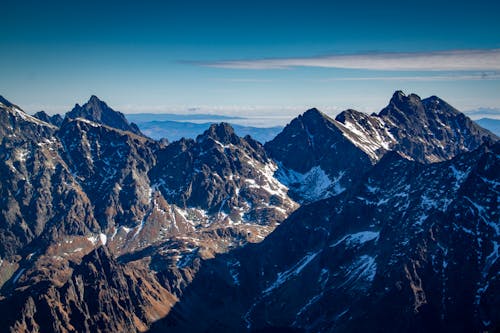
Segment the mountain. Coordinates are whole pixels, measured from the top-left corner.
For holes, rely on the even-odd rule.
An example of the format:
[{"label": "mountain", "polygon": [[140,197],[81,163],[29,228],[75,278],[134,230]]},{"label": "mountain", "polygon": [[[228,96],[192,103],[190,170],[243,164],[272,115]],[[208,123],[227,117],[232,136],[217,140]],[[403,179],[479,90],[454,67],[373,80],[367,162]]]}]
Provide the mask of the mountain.
[{"label": "mountain", "polygon": [[265,148],[271,157],[279,162],[280,168],[277,174],[280,181],[289,187],[293,198],[300,202],[312,202],[328,196],[339,194],[352,184],[356,176],[366,171],[371,165],[370,157],[361,150],[344,135],[338,123],[316,109],[312,109],[291,121],[276,138],[265,144]]},{"label": "mountain", "polygon": [[296,208],[296,204],[287,196],[287,188],[277,181],[274,177],[274,173],[277,168],[276,164],[267,156],[261,144],[249,137],[241,138],[236,135],[233,128],[227,123],[213,124],[203,134],[198,136],[196,140],[182,140],[172,143],[158,152],[158,165],[149,173],[155,185],[160,190],[168,201],[174,203],[180,207],[198,207],[204,210],[209,214],[217,213],[218,218],[227,219],[230,224],[246,223],[252,221],[260,225],[272,225],[276,222],[281,220]]},{"label": "mountain", "polygon": [[136,124],[128,122],[123,113],[113,110],[104,102],[94,95],[92,95],[88,102],[81,106],[77,103],[70,112],[66,113],[66,118],[72,119],[81,118],[121,130],[131,132],[138,135],[142,135],[142,134]]},{"label": "mountain", "polygon": [[213,124],[194,139],[183,139],[169,143],[144,137],[117,112],[95,97],[82,107],[75,107],[58,127],[25,113],[22,109],[0,96],[0,307],[0,331],[33,332],[184,330],[232,331],[282,328],[314,331],[356,331],[375,327],[380,330],[451,331],[494,330],[498,324],[498,217],[499,151],[497,137],[475,124],[436,96],[422,100],[417,96],[396,92],[387,107],[378,114],[368,115],[348,109],[333,120],[314,108],[293,120],[274,140],[263,145],[249,136],[240,137],[228,123]]},{"label": "mountain", "polygon": [[494,134],[482,128],[450,105],[437,97],[433,96],[423,100],[415,94],[406,95],[397,90],[392,97],[388,105],[378,114],[369,115],[353,110],[343,111],[333,120],[316,109],[312,109],[295,119],[273,140],[265,144],[266,151],[281,165],[277,175],[280,181],[290,188],[292,197],[300,202],[311,202],[340,193],[351,185],[354,180],[375,164],[389,151],[397,151],[409,159],[425,163],[432,163],[447,160],[462,152],[473,150],[485,141],[494,141],[498,139]]},{"label": "mountain", "polygon": [[485,141],[494,141],[498,139],[494,134],[480,127],[463,114],[441,99],[435,96],[421,100],[417,95],[413,94],[406,96],[401,92],[396,92],[387,107],[377,115],[385,121],[396,139],[394,150],[398,151],[415,160],[425,163],[429,163],[447,160],[459,153],[475,149]]},{"label": "mountain", "polygon": [[[132,132],[79,117],[74,119],[69,116],[57,127],[27,114],[18,107],[2,98],[0,106],[0,193],[4,199],[0,202],[0,295],[0,310],[12,314],[2,320],[0,326],[19,331],[112,330],[143,331],[156,320],[164,316],[196,274],[200,261],[248,243],[261,241],[298,206],[288,197],[286,188],[274,178],[273,173],[277,166],[266,154],[262,146],[250,137],[239,138],[228,124],[213,125],[195,140],[183,140],[166,145]],[[101,311],[115,311],[114,320],[108,321]],[[133,286],[138,280],[143,282],[139,289]],[[125,296],[131,300],[125,304],[121,301]]]},{"label": "mountain", "polygon": [[[137,124],[141,131],[145,134],[154,139],[166,138],[170,141],[180,140],[182,138],[190,138],[194,139],[208,129],[212,123],[199,123],[163,120],[161,121],[157,120],[147,121],[139,120]],[[256,140],[262,143],[269,141],[275,137],[283,128],[279,126],[271,127],[260,127],[244,126],[236,124],[231,124],[235,131],[240,136],[244,136],[249,135]]]},{"label": "mountain", "polygon": [[38,112],[37,112],[33,115],[34,117],[58,127],[61,126],[62,123],[64,119],[63,118],[61,115],[57,114],[50,116],[44,111],[40,111]]},{"label": "mountain", "polygon": [[388,152],[357,184],[340,195],[301,207],[261,243],[248,246],[203,263],[198,275],[166,318],[154,325],[153,332],[206,331],[271,331],[275,330],[317,332],[356,332],[374,329],[383,332],[455,332],[494,331],[500,328],[499,308],[500,276],[499,246],[500,236],[498,197],[500,188],[500,143],[485,143],[474,151],[461,154],[448,161],[424,165],[407,159],[395,152]]},{"label": "mountain", "polygon": [[482,118],[476,121],[480,126],[490,131],[495,134],[495,135],[500,136],[500,119]]}]

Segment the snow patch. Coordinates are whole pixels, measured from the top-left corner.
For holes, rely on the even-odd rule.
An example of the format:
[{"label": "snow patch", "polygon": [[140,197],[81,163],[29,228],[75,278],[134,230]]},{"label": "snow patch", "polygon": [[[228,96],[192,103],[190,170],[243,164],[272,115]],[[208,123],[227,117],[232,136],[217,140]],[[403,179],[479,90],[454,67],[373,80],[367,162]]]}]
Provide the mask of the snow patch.
[{"label": "snow patch", "polygon": [[107,237],[104,233],[100,233],[99,236],[100,240],[102,244],[102,245],[106,245],[107,241]]},{"label": "snow patch", "polygon": [[24,111],[15,106],[13,106],[9,109],[15,112],[14,113],[20,117],[24,120],[39,125],[52,128],[57,128],[57,127],[51,124],[45,122],[24,112]]},{"label": "snow patch", "polygon": [[21,162],[26,162],[27,158],[29,157],[30,153],[27,149],[21,148],[17,149],[16,148],[14,155],[17,160]]},{"label": "snow patch", "polygon": [[336,120],[336,124],[340,125],[340,128],[344,136],[356,146],[366,153],[372,160],[377,161],[380,159],[380,150],[390,150],[391,145],[395,143],[395,139],[388,131],[384,122],[379,120],[380,127],[374,127],[370,122],[366,122],[370,128],[366,129],[357,123],[346,122],[345,124]]},{"label": "snow patch", "polygon": [[239,277],[239,273],[238,269],[241,265],[239,261],[237,260],[232,260],[227,263],[227,264],[230,273],[233,280],[234,285],[239,286],[240,284]]},{"label": "snow patch", "polygon": [[371,231],[363,231],[358,233],[350,234],[346,235],[338,241],[331,245],[330,246],[330,247],[334,247],[342,243],[343,242],[345,242],[348,247],[350,247],[360,245],[373,240],[378,240],[379,236],[379,232]]},{"label": "snow patch", "polygon": [[267,294],[273,290],[279,287],[284,283],[291,278],[300,274],[303,269],[322,251],[320,251],[313,253],[309,253],[298,262],[289,269],[283,272],[278,273],[277,279],[267,288],[262,293]]},{"label": "snow patch", "polygon": [[457,169],[454,165],[451,165],[450,168],[452,172],[455,179],[454,187],[456,191],[468,176],[470,172],[470,170],[464,171],[466,172]]},{"label": "snow patch", "polygon": [[497,222],[499,221],[490,221],[488,218],[487,214],[487,210],[484,206],[480,205],[473,201],[469,198],[469,197],[465,196],[463,197],[470,202],[476,209],[479,217],[483,220],[484,223],[490,227],[495,231],[495,235],[498,236],[500,235],[500,223]]},{"label": "snow patch", "polygon": [[366,255],[362,255],[351,265],[347,268],[346,273],[346,280],[339,287],[350,286],[358,286],[362,283],[370,283],[374,280],[376,273],[377,269],[377,265],[374,257]]},{"label": "snow patch", "polygon": [[19,279],[24,272],[25,270],[25,268],[23,268],[19,270],[13,279],[12,283],[15,284],[16,284]]},{"label": "snow patch", "polygon": [[96,236],[91,236],[87,237],[87,241],[88,240],[93,244],[91,245],[96,245],[98,241],[98,237]]},{"label": "snow patch", "polygon": [[94,122],[87,119],[78,117],[77,119],[76,117],[76,120],[83,122],[92,126],[93,127],[99,127],[102,125],[98,125],[100,124]]},{"label": "snow patch", "polygon": [[276,174],[276,178],[287,187],[296,189],[297,192],[307,201],[315,201],[340,194],[346,189],[340,185],[340,181],[346,172],[342,171],[332,180],[320,166],[316,166],[304,173],[300,173],[293,170],[280,167]]}]

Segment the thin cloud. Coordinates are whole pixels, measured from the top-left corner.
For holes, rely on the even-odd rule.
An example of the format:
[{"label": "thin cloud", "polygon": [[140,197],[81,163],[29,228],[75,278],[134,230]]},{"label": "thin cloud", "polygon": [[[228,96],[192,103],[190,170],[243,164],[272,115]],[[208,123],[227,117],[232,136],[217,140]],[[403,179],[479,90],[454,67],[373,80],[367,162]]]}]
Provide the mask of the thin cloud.
[{"label": "thin cloud", "polygon": [[228,82],[239,83],[257,83],[272,82],[276,80],[267,79],[246,78],[216,78],[215,80]]},{"label": "thin cloud", "polygon": [[491,49],[487,50],[459,50],[405,53],[401,52],[393,53],[365,53],[296,58],[281,58],[246,60],[236,60],[205,62],[197,64],[208,67],[235,69],[261,70],[270,69],[287,69],[297,67],[312,67],[392,71],[495,71],[500,70],[500,49]]},{"label": "thin cloud", "polygon": [[381,76],[359,77],[336,77],[321,79],[319,81],[327,82],[334,81],[426,81],[424,82],[433,81],[465,81],[488,80],[500,80],[500,73],[476,73],[478,74],[462,75],[435,75],[413,76]]}]

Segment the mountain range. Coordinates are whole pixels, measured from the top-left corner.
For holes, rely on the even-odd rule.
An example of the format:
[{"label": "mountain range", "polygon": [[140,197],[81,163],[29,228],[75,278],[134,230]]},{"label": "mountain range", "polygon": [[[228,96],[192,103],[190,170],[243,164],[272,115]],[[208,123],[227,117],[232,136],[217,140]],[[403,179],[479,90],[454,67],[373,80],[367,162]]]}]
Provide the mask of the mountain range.
[{"label": "mountain range", "polygon": [[487,129],[493,133],[498,136],[500,135],[500,119],[484,118],[482,118],[475,121],[482,127]]},{"label": "mountain range", "polygon": [[[143,133],[152,138],[158,140],[164,138],[168,139],[170,141],[176,141],[185,138],[195,138],[209,128],[212,123],[202,122],[204,123],[198,123],[183,121],[159,120],[146,121],[139,119],[137,125]],[[238,135],[243,137],[244,136],[249,135],[256,140],[262,143],[272,140],[284,128],[280,126],[266,127],[260,127],[246,126],[232,123],[231,126]],[[139,117],[132,117],[135,119]],[[130,118],[129,114],[127,117]]]},{"label": "mountain range", "polygon": [[497,137],[436,96],[423,99],[397,91],[380,113],[369,115],[348,109],[333,119],[314,108],[292,120],[280,133],[263,145],[248,135],[240,137],[229,123],[212,124],[194,139],[183,138],[170,143],[149,138],[136,125],[93,95],[82,107],[78,104],[63,117],[49,116],[43,111],[32,116],[0,96],[0,302],[2,331],[23,332],[263,331],[356,332],[361,330],[422,332],[493,331],[500,328],[500,272],[499,251],[500,145]]}]

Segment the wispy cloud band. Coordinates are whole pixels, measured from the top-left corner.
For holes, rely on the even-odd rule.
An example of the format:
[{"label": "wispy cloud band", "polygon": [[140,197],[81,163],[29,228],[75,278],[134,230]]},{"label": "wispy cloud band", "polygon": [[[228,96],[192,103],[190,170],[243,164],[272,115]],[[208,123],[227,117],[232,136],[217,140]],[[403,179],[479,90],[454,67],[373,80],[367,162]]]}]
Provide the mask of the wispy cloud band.
[{"label": "wispy cloud band", "polygon": [[234,60],[207,62],[198,63],[203,66],[219,68],[259,70],[272,69],[286,69],[296,67],[311,67],[372,70],[393,71],[495,71],[500,70],[500,49],[489,49],[487,50],[458,50],[427,52],[369,53],[348,54],[297,58],[280,58],[245,60]]},{"label": "wispy cloud band", "polygon": [[469,73],[461,75],[455,75],[451,74],[443,75],[429,75],[407,76],[382,76],[360,77],[335,77],[315,80],[318,81],[328,82],[331,81],[422,81],[426,82],[431,81],[465,81],[488,80],[500,80],[500,73],[496,72],[481,72],[477,73]]}]

